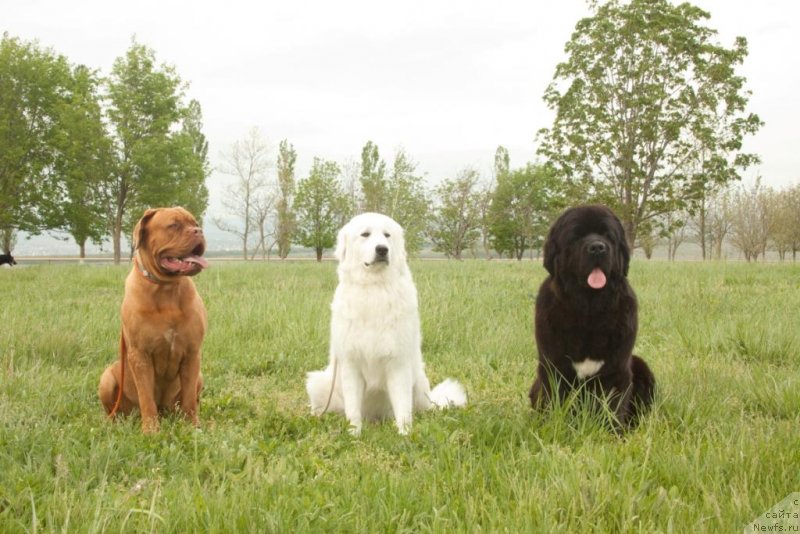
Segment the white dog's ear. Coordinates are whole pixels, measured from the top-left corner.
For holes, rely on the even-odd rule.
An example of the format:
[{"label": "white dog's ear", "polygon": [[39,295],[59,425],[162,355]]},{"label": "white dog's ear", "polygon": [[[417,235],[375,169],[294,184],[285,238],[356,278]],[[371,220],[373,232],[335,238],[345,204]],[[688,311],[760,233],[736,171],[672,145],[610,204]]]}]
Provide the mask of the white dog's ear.
[{"label": "white dog's ear", "polygon": [[394,230],[392,235],[395,239],[395,254],[402,263],[403,263],[407,260],[407,256],[405,244],[405,233],[403,228],[398,224]]},{"label": "white dog's ear", "polygon": [[345,260],[347,245],[347,224],[344,227],[340,229],[337,235],[336,248],[334,253],[336,258],[339,262],[343,262]]}]

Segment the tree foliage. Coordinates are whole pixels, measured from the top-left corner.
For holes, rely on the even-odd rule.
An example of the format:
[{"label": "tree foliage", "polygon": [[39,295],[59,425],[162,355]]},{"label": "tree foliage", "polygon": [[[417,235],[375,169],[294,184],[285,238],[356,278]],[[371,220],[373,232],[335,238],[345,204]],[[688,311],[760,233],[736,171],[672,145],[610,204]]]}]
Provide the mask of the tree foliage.
[{"label": "tree foliage", "polygon": [[289,254],[293,237],[296,229],[296,218],[293,209],[294,196],[296,188],[295,179],[295,166],[297,154],[293,146],[285,138],[280,144],[277,165],[278,186],[276,236],[279,257],[284,260]]},{"label": "tree foliage", "polygon": [[115,178],[113,186],[114,201],[111,217],[115,263],[120,261],[120,237],[123,231],[129,231],[144,208],[156,205],[183,204],[200,219],[206,208],[208,195],[205,183],[209,165],[203,159],[207,150],[204,139],[199,134],[199,105],[195,102],[187,106],[183,102],[184,85],[172,66],[156,65],[155,51],[134,41],[124,56],[115,60],[107,86],[109,103],[108,116],[112,129],[115,151]]},{"label": "tree foliage", "polygon": [[387,182],[385,203],[382,212],[396,220],[404,229],[406,248],[409,254],[413,254],[422,248],[424,238],[425,224],[428,215],[429,201],[422,176],[416,174],[416,163],[412,161],[403,148],[396,152],[391,172]]},{"label": "tree foliage", "polygon": [[317,261],[321,261],[323,250],[334,246],[338,229],[350,215],[352,210],[348,203],[339,178],[341,168],[334,162],[315,158],[308,177],[300,181],[295,199],[295,212],[297,216],[297,236],[300,244],[315,250]]},{"label": "tree foliage", "polygon": [[743,136],[754,133],[762,124],[758,116],[746,112],[749,93],[744,89],[745,79],[735,72],[747,55],[747,41],[740,36],[730,49],[715,43],[716,32],[702,24],[710,14],[685,2],[675,6],[667,0],[613,0],[597,7],[594,16],[580,20],[566,48],[567,60],[557,66],[554,78],[543,98],[556,115],[552,128],[540,130],[540,151],[580,196],[610,203],[622,217],[629,242],[633,245],[641,225],[677,208],[692,208],[701,190],[709,183],[725,183],[738,178],[738,172],[758,160],[755,155],[741,152]]},{"label": "tree foliage", "polygon": [[436,251],[442,252],[449,258],[461,259],[463,252],[471,247],[480,236],[481,214],[481,193],[478,189],[479,175],[476,170],[467,168],[461,171],[456,178],[446,180],[436,188],[433,195],[436,204],[429,217],[429,222],[427,234]]},{"label": "tree foliage", "polygon": [[742,252],[747,262],[756,261],[759,255],[765,255],[769,238],[770,224],[769,201],[769,191],[762,186],[760,178],[751,186],[741,186],[732,193],[730,203],[730,215],[731,219],[730,234],[731,243]]},{"label": "tree foliage", "polygon": [[70,68],[66,58],[48,49],[42,49],[35,43],[27,43],[3,33],[0,43],[0,148],[0,230],[5,236],[4,247],[10,246],[15,232],[19,230],[37,233],[48,226],[44,218],[58,200],[58,179],[54,172],[56,152],[55,142],[61,127],[59,116],[63,110],[70,80]]},{"label": "tree foliage", "polygon": [[525,167],[499,174],[489,210],[490,226],[490,242],[498,254],[513,257],[520,260],[527,249],[538,249],[542,246],[549,224],[564,205],[564,196],[561,185],[549,169],[541,165],[529,164]]},{"label": "tree foliage", "polygon": [[363,198],[362,199],[362,210],[368,212],[381,212],[386,204],[387,187],[386,178],[386,164],[380,157],[378,147],[372,141],[368,141],[362,149],[361,160],[361,172],[360,181]]},{"label": "tree foliage", "polygon": [[84,257],[87,240],[99,245],[108,234],[109,227],[108,208],[112,201],[111,193],[112,175],[111,143],[105,129],[99,93],[101,80],[97,74],[84,66],[77,66],[72,71],[68,89],[59,111],[58,118],[60,126],[54,139],[55,153],[54,172],[58,178],[59,190],[54,204],[47,205],[49,228],[62,230],[71,235],[79,247],[79,256]]}]

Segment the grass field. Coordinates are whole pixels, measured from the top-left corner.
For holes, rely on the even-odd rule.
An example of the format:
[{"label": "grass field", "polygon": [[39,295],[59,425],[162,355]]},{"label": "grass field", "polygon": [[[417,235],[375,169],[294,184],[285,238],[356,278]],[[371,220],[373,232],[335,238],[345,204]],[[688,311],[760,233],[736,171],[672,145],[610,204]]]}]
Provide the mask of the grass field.
[{"label": "grass field", "polygon": [[545,272],[537,262],[412,262],[420,295],[425,357],[431,383],[452,375],[467,385],[471,401],[466,409],[416,415],[411,436],[399,438],[392,423],[366,425],[360,439],[349,436],[343,417],[312,418],[307,411],[303,383],[305,371],[322,368],[327,360],[329,304],[335,284],[334,263],[217,264],[195,279],[211,316],[202,367],[207,382],[201,406],[201,432],[176,419],[166,419],[158,436],[142,436],[137,416],[115,423],[106,422],[95,394],[102,368],[116,358],[122,285],[127,268],[107,266],[34,266],[0,271],[0,532],[73,531],[240,532],[556,532],[740,532],[745,524],[792,492],[800,491],[800,266],[634,261],[630,277],[640,299],[640,331],[636,350],[651,364],[661,387],[655,408],[638,429],[619,439],[589,416],[532,413],[526,400],[536,361],[532,330],[534,293]]}]

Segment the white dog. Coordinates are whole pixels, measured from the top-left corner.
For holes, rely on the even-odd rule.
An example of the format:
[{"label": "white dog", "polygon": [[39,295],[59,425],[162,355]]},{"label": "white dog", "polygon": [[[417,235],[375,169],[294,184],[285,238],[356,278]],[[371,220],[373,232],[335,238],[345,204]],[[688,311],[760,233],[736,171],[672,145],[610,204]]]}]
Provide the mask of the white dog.
[{"label": "white dog", "polygon": [[336,251],[339,283],[332,302],[330,361],[327,369],[308,373],[306,386],[313,414],[320,415],[328,411],[344,413],[350,424],[350,432],[356,436],[360,433],[363,420],[382,419],[393,415],[399,434],[407,434],[411,426],[413,410],[423,410],[432,407],[463,406],[466,402],[466,393],[459,382],[447,379],[431,391],[422,360],[420,325],[416,290],[406,260],[402,227],[391,218],[378,213],[365,213],[355,217],[338,232]]}]

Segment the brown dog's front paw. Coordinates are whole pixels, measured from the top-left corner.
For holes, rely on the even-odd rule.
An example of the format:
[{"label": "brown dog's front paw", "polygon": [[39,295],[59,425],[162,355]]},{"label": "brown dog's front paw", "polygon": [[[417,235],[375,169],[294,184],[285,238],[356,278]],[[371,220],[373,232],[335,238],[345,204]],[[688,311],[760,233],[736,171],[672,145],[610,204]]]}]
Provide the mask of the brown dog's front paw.
[{"label": "brown dog's front paw", "polygon": [[154,434],[159,432],[159,423],[158,419],[154,417],[155,418],[143,418],[142,423],[142,432],[145,434]]}]

